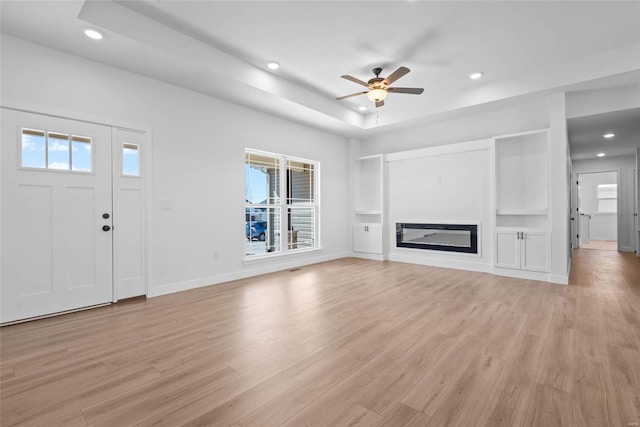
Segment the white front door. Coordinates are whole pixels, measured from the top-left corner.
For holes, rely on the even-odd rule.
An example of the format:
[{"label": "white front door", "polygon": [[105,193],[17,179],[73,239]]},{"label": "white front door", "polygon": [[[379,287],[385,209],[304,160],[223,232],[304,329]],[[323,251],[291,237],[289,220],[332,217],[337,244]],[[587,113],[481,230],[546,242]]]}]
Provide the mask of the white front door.
[{"label": "white front door", "polygon": [[112,260],[112,216],[111,127],[5,109],[1,111],[2,129],[2,221],[2,268],[0,292],[1,300],[0,323],[24,319],[107,303],[113,301]]}]

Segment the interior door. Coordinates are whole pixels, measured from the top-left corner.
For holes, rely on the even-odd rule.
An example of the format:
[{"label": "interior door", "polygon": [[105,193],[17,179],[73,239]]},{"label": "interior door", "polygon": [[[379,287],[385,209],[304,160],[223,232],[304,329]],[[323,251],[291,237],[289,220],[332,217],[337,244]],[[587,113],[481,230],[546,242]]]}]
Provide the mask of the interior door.
[{"label": "interior door", "polygon": [[112,267],[112,252],[111,127],[11,110],[3,108],[1,112],[2,126],[2,279],[0,288],[1,302],[0,322],[4,323],[112,302],[113,296]]}]

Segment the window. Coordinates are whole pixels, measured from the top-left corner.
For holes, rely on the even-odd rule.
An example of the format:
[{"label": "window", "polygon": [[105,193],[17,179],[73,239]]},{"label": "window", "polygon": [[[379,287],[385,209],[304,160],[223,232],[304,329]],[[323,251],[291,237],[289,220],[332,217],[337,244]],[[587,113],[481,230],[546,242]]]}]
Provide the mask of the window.
[{"label": "window", "polygon": [[28,168],[83,172],[92,172],[92,147],[91,138],[63,133],[22,128],[21,133],[21,167]]},{"label": "window", "polygon": [[250,150],[246,150],[245,158],[245,255],[250,256],[317,248],[318,212],[319,204],[317,196],[318,162]]},{"label": "window", "polygon": [[598,210],[599,213],[617,213],[617,184],[601,184],[597,186]]},{"label": "window", "polygon": [[122,172],[124,176],[140,176],[139,153],[139,146],[136,144],[124,143],[122,152],[123,166],[123,170]]}]

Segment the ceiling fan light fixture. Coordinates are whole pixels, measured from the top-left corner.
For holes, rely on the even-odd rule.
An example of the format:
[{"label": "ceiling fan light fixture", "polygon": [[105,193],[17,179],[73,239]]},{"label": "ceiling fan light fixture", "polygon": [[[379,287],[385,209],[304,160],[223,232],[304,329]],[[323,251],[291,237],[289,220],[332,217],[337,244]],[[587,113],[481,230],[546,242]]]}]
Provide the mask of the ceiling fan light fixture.
[{"label": "ceiling fan light fixture", "polygon": [[387,95],[387,91],[386,90],[377,88],[378,89],[373,89],[368,92],[367,95],[368,99],[374,102],[379,102],[385,99]]}]

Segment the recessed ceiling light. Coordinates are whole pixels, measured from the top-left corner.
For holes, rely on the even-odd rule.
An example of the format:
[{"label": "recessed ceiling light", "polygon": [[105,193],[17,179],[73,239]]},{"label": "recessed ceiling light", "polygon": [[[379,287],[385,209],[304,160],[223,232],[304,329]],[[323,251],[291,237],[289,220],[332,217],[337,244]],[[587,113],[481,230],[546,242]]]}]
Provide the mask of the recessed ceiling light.
[{"label": "recessed ceiling light", "polygon": [[597,157],[603,157],[607,154],[603,153],[599,153],[598,152]]},{"label": "recessed ceiling light", "polygon": [[616,136],[615,135],[614,133],[608,133],[603,135],[604,138],[610,139]]},{"label": "recessed ceiling light", "polygon": [[279,68],[280,64],[278,62],[274,61],[270,61],[267,63],[267,67],[270,69],[275,70]]},{"label": "recessed ceiling light", "polygon": [[100,40],[103,38],[103,34],[99,31],[95,29],[85,29],[84,34],[88,37],[95,40]]},{"label": "recessed ceiling light", "polygon": [[360,106],[357,108],[361,111],[366,111],[368,109],[367,106]]},{"label": "recessed ceiling light", "polygon": [[469,77],[470,79],[475,80],[480,79],[483,75],[485,73],[481,72],[475,72],[469,75]]}]

